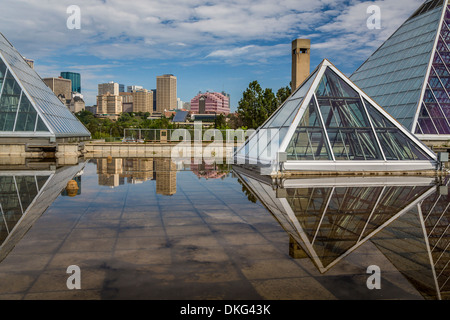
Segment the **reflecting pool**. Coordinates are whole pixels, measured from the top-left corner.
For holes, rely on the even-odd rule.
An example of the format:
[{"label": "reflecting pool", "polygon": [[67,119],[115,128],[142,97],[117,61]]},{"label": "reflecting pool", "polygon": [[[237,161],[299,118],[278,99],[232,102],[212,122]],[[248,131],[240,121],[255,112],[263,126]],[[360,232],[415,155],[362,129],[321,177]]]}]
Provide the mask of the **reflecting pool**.
[{"label": "reflecting pool", "polygon": [[[296,300],[317,299],[449,299],[450,283],[449,177],[312,177],[274,181],[243,167],[189,162],[176,162],[162,158],[97,158],[71,166],[43,165],[0,167],[0,299],[246,299]],[[81,289],[68,290],[68,266],[80,267]],[[379,271],[377,279],[371,271],[374,265]],[[379,289],[370,286],[378,281]]]}]

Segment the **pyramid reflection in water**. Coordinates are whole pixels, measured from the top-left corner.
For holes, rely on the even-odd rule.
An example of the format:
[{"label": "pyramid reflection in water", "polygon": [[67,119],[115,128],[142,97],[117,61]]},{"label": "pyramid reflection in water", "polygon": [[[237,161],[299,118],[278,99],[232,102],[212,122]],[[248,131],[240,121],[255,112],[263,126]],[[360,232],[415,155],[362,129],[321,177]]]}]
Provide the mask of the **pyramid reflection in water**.
[{"label": "pyramid reflection in water", "polygon": [[271,180],[236,165],[234,171],[239,179],[270,212],[290,236],[290,255],[294,258],[309,257],[321,273],[325,273],[367,241],[371,241],[388,259],[420,292],[424,297],[433,299],[450,298],[450,253],[448,249],[450,242],[450,215],[449,176],[441,187],[434,178],[416,177],[404,178],[384,177],[288,179],[283,181],[278,185],[274,185]]}]

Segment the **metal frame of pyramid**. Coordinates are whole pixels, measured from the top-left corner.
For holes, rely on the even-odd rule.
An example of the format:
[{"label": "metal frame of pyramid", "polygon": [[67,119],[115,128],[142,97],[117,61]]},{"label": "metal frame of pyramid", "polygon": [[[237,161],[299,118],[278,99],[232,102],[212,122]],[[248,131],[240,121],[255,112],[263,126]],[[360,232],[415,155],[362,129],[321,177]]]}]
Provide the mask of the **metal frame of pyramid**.
[{"label": "metal frame of pyramid", "polygon": [[[280,171],[329,171],[336,172],[359,171],[406,171],[435,170],[437,165],[436,154],[432,151],[361,90],[331,63],[326,58],[274,113],[235,153],[236,164],[248,163],[258,165],[268,174]],[[295,135],[297,140],[293,142]]]},{"label": "metal frame of pyramid", "polygon": [[450,10],[448,0],[426,0],[351,76],[351,80],[375,100],[381,106],[421,140],[428,141],[450,140]]},{"label": "metal frame of pyramid", "polygon": [[56,96],[40,77],[34,69],[30,67],[20,54],[0,32],[0,140],[16,143],[22,141],[29,143],[50,142],[64,142],[86,140],[90,138],[90,133],[84,126]]}]

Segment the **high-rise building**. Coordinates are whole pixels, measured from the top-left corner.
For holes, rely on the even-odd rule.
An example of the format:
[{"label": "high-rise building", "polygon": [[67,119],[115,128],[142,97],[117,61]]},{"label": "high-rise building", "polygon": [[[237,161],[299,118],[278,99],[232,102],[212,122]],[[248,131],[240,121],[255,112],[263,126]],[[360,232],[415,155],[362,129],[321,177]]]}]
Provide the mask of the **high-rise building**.
[{"label": "high-rise building", "polygon": [[100,84],[98,86],[98,95],[103,95],[109,93],[113,95],[119,95],[119,84],[112,81],[109,81],[111,82]]},{"label": "high-rise building", "polygon": [[119,84],[119,92],[125,92],[125,85],[123,84]]},{"label": "high-rise building", "polygon": [[47,78],[43,78],[44,83],[48,86],[59,99],[65,104],[66,104],[66,100],[68,100],[72,99],[72,84],[70,79],[66,79],[61,77],[51,77]]},{"label": "high-rise building", "polygon": [[69,79],[72,81],[72,91],[75,92],[81,93],[81,77],[80,73],[70,72],[61,72],[61,74],[60,74],[62,78]]},{"label": "high-rise building", "polygon": [[177,108],[177,79],[174,75],[170,74],[166,74],[161,76],[157,76],[157,86],[156,111],[162,113],[169,110]]},{"label": "high-rise building", "polygon": [[127,92],[130,93],[137,90],[140,90],[145,89],[141,86],[131,85],[132,86],[127,86]]},{"label": "high-rise building", "polygon": [[105,93],[107,94],[97,96],[97,114],[103,115],[113,120],[117,119],[122,112],[122,96],[110,94],[111,93]]},{"label": "high-rise building", "polygon": [[133,112],[142,112],[147,113],[145,112],[153,113],[153,92],[148,90],[142,89],[143,90],[139,90],[131,92],[133,99]]},{"label": "high-rise building", "polygon": [[221,93],[215,92],[208,92],[202,93],[200,92],[197,96],[191,99],[191,112],[195,114],[228,114],[230,111],[229,101],[229,97],[226,96]]},{"label": "high-rise building", "polygon": [[157,93],[156,89],[151,89],[151,90],[153,94],[153,111],[156,112],[156,101]]}]

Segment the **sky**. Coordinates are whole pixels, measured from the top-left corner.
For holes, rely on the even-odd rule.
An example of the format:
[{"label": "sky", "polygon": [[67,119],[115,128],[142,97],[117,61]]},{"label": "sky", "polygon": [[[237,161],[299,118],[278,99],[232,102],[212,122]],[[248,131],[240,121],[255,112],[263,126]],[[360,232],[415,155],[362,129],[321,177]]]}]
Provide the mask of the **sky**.
[{"label": "sky", "polygon": [[[156,76],[170,73],[177,77],[177,96],[183,101],[189,101],[201,91],[224,91],[230,94],[231,111],[235,111],[244,91],[252,81],[257,80],[263,88],[270,88],[275,92],[282,87],[289,86],[291,75],[291,42],[297,38],[311,38],[311,72],[325,57],[346,75],[351,75],[425,0],[340,1],[336,0],[169,0],[0,0],[0,31],[24,57],[35,60],[35,69],[42,78],[59,76],[62,71],[80,72],[81,76],[81,90],[87,106],[96,104],[96,97],[99,83],[113,81],[126,85],[140,85],[147,89],[156,89]],[[369,7],[376,5],[379,9],[380,28],[369,28],[377,17]],[[67,9],[73,5],[79,6],[79,29],[72,27],[76,21],[73,11]]]}]

